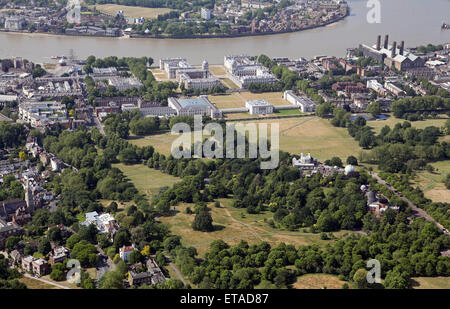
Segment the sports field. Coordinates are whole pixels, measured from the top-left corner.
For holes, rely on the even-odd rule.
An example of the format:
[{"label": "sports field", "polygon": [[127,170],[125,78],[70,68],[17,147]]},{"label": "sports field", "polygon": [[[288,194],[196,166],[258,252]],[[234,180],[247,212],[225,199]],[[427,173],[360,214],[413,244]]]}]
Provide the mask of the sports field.
[{"label": "sports field", "polygon": [[[171,11],[171,9],[165,8],[151,8],[135,6],[129,6],[113,4],[96,4],[95,6],[98,11],[108,15],[116,15],[119,10],[123,10],[124,16],[132,18],[137,18],[142,17],[150,19],[155,19],[159,15],[167,13]],[[90,6],[88,7],[93,8],[94,6]]]}]

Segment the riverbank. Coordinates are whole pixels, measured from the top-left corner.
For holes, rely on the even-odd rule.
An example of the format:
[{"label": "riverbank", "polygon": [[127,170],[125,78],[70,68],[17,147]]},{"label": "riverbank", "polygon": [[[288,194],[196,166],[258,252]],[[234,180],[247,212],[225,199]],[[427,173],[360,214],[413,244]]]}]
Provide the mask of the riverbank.
[{"label": "riverbank", "polygon": [[29,32],[28,30],[22,31],[11,31],[3,29],[0,29],[0,33],[1,32],[13,34],[20,34],[32,36],[35,35],[63,36],[72,37],[90,37],[114,39],[142,38],[147,39],[221,39],[236,38],[260,36],[276,35],[296,32],[300,32],[304,31],[323,27],[340,22],[350,15],[350,9],[347,9],[346,15],[338,17],[323,23],[315,25],[308,26],[300,29],[289,29],[275,32],[253,33],[224,34],[214,35],[216,34],[206,35],[173,36],[157,35],[149,35],[131,34],[129,35],[123,34],[119,36],[94,35],[86,34],[73,34],[59,33],[37,32]]},{"label": "riverbank", "polygon": [[348,9],[347,14],[320,24],[314,25],[299,29],[291,29],[280,31],[275,32],[255,33],[248,33],[230,34],[208,35],[173,36],[151,35],[130,34],[130,38],[142,38],[165,39],[209,39],[232,38],[238,38],[247,37],[262,36],[277,35],[281,34],[299,32],[328,26],[329,25],[334,24],[343,20],[350,15],[350,9]]}]

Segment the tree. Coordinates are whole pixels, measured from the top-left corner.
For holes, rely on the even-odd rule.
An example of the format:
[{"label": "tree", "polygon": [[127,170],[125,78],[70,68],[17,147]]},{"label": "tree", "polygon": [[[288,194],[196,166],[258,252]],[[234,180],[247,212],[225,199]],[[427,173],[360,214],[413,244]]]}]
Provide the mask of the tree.
[{"label": "tree", "polygon": [[64,277],[65,271],[65,269],[63,264],[61,263],[55,263],[51,268],[52,270],[50,274],[50,278],[53,280],[57,281],[61,281],[65,280],[65,275]]},{"label": "tree", "polygon": [[21,151],[20,153],[19,151],[19,158],[21,161],[25,161],[27,159],[27,155],[26,153]]},{"label": "tree", "polygon": [[444,182],[447,189],[450,189],[450,174],[447,174],[447,175]]},{"label": "tree", "polygon": [[358,163],[357,158],[353,156],[349,156],[346,161],[346,163],[352,165],[356,165],[354,166],[358,165]]},{"label": "tree", "polygon": [[392,271],[388,271],[384,282],[384,285],[386,289],[407,289],[410,287],[409,280],[408,276],[397,271],[391,270]]},{"label": "tree", "polygon": [[39,243],[38,248],[38,252],[42,254],[43,255],[45,255],[50,252],[51,248],[50,242],[47,238],[43,238]]},{"label": "tree", "polygon": [[368,112],[374,117],[375,117],[381,114],[382,110],[381,103],[379,102],[374,102],[367,106],[367,112]]},{"label": "tree", "polygon": [[367,270],[361,268],[356,271],[353,277],[353,280],[356,284],[359,289],[363,289],[367,288],[367,283],[368,285],[367,278]]},{"label": "tree", "polygon": [[100,289],[122,289],[124,288],[123,283],[123,276],[118,270],[114,271],[106,272],[99,280],[98,284]]},{"label": "tree", "polygon": [[194,220],[192,224],[192,228],[197,231],[210,232],[214,230],[213,223],[212,225],[213,220],[210,214],[207,210],[203,210],[196,214],[196,215]]},{"label": "tree", "polygon": [[14,250],[17,245],[20,241],[20,237],[16,236],[12,236],[8,237],[5,243],[5,248],[6,248],[8,253],[9,253]]}]

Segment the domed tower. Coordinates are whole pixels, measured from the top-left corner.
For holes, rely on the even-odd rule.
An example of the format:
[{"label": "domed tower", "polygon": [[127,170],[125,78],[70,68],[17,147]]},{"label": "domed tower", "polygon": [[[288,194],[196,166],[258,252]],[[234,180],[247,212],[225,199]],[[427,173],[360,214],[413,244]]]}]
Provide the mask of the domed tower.
[{"label": "domed tower", "polygon": [[355,168],[351,165],[347,165],[345,168],[345,175],[347,175],[354,172],[355,170]]},{"label": "domed tower", "polygon": [[208,78],[209,76],[209,64],[205,59],[202,63],[202,69],[206,72],[205,74],[206,76],[204,77]]},{"label": "domed tower", "polygon": [[202,69],[205,70],[209,70],[209,64],[205,59],[202,63]]}]

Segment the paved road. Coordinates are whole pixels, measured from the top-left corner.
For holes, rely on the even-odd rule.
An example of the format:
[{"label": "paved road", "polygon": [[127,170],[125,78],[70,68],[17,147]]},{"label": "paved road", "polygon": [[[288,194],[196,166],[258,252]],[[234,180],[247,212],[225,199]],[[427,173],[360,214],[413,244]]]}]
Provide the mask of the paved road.
[{"label": "paved road", "polygon": [[[173,262],[170,262],[169,265],[174,271],[178,277],[183,283],[184,285],[188,285],[187,284],[181,273]],[[170,261],[171,261],[170,257],[166,255],[165,254],[165,258]]]},{"label": "paved road", "polygon": [[432,222],[446,235],[450,235],[448,231],[446,230],[444,226],[443,226],[428,214],[422,209],[413,204],[412,202],[405,197],[394,191],[395,188],[391,187],[393,186],[388,186],[384,180],[375,172],[370,172],[370,175],[376,179],[378,183],[386,187],[390,190],[397,196],[403,200],[408,203],[408,204],[412,210],[415,216],[425,218],[427,221]]},{"label": "paved road", "polygon": [[25,277],[30,278],[36,280],[38,280],[47,284],[49,284],[57,287],[63,289],[72,289],[66,286],[62,285],[61,285],[57,283],[41,278],[37,278],[32,276],[29,274],[24,274]]},{"label": "paved road", "polygon": [[96,126],[102,135],[106,136],[106,134],[104,130],[103,126],[98,118],[94,115],[92,115],[93,120]]}]

